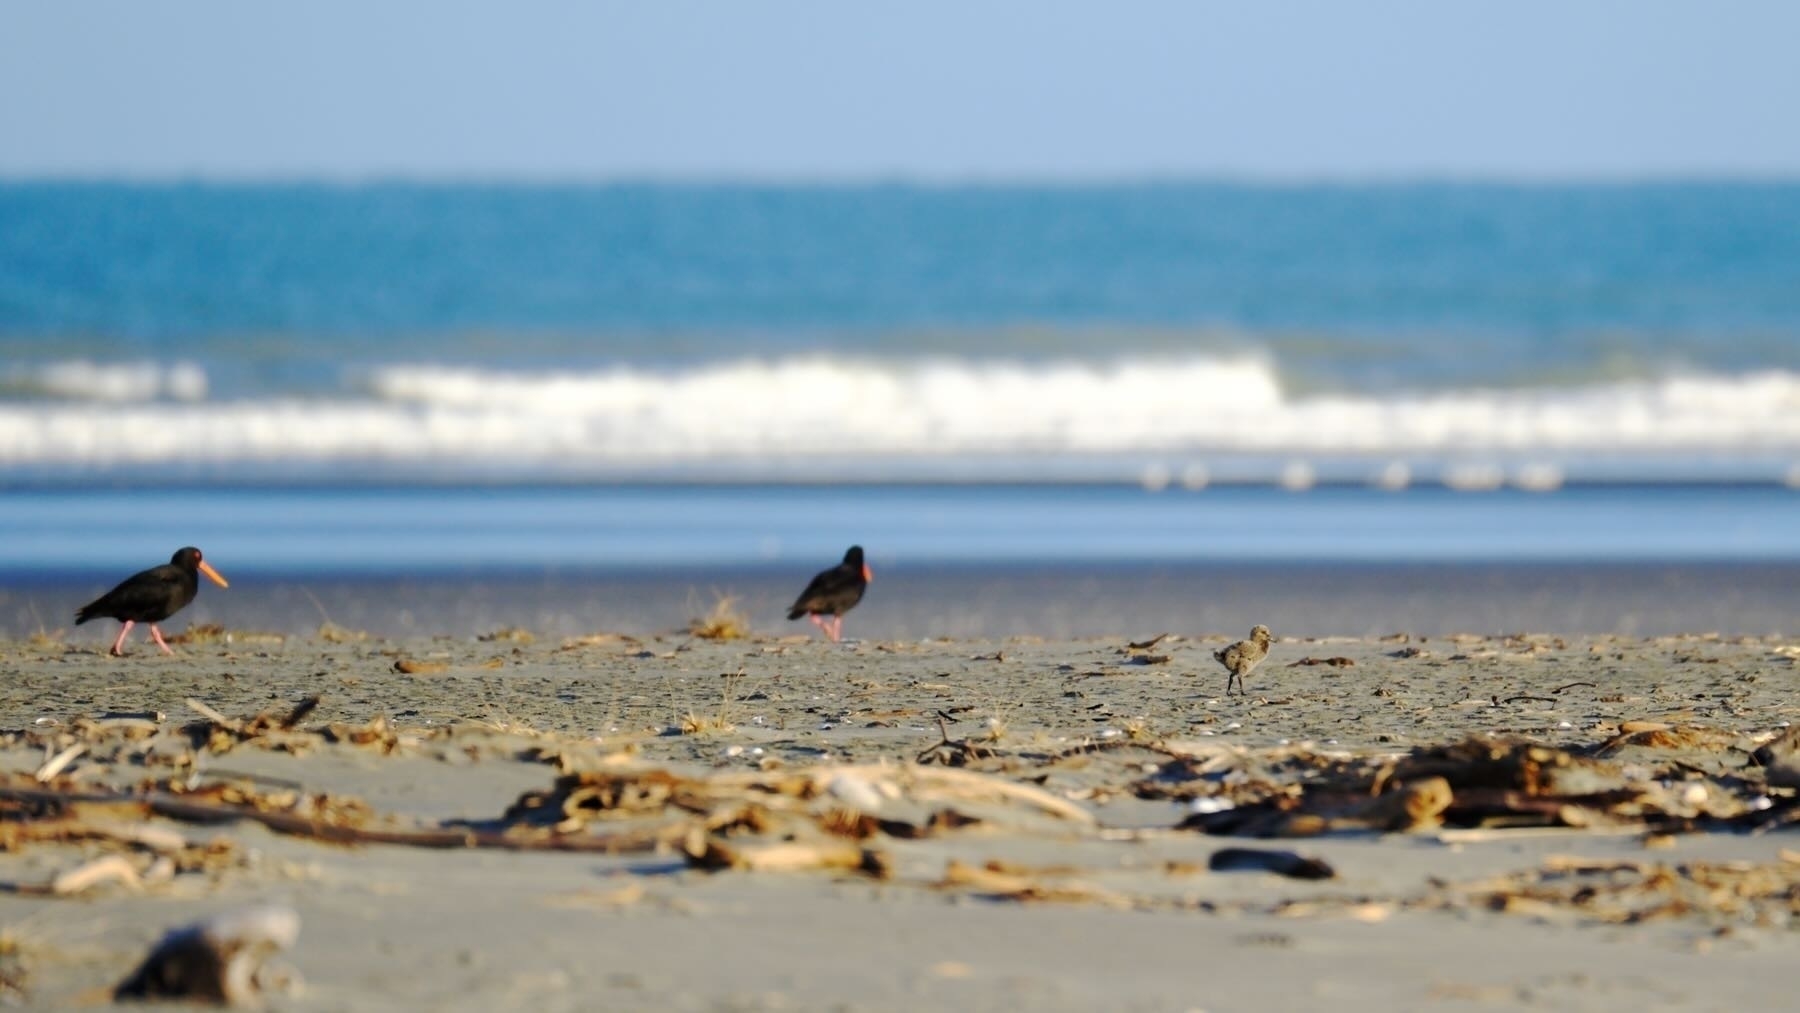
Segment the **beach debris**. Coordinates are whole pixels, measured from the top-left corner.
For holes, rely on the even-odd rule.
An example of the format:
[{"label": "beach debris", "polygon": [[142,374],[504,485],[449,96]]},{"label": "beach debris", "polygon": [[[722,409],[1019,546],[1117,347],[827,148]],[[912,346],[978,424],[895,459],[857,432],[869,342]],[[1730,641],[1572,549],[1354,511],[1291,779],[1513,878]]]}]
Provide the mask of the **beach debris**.
[{"label": "beach debris", "polygon": [[717,594],[710,610],[704,615],[690,619],[687,630],[691,636],[710,641],[733,641],[747,638],[751,632],[750,622],[738,607],[738,596],[730,594]]},{"label": "beach debris", "polygon": [[984,744],[965,739],[952,739],[948,734],[947,721],[940,711],[938,718],[940,741],[921,751],[916,758],[918,764],[936,764],[957,767],[997,755],[991,744]]},{"label": "beach debris", "polygon": [[216,623],[192,624],[181,632],[165,638],[171,643],[197,645],[224,642],[229,642],[230,636],[223,625]]},{"label": "beach debris", "polygon": [[[1171,639],[1171,634],[1163,633],[1144,641],[1129,643],[1122,648],[1118,649],[1117,653],[1124,656],[1124,660],[1121,664],[1146,666],[1167,664],[1172,660],[1172,656],[1165,653],[1151,653],[1153,648],[1164,641]],[[1172,640],[1180,640],[1178,636]]]},{"label": "beach debris", "polygon": [[676,729],[682,735],[727,734],[736,731],[736,726],[722,714],[704,715],[689,711],[682,718]]},{"label": "beach debris", "polygon": [[855,869],[870,875],[886,875],[887,860],[866,842],[878,837],[912,841],[991,823],[1002,814],[992,809],[973,816],[964,807],[1021,805],[1064,823],[1093,827],[1093,817],[1080,807],[1035,787],[970,772],[918,766],[827,765],[809,769],[747,772],[731,768],[703,778],[682,776],[662,769],[583,771],[560,776],[549,790],[525,792],[500,819],[506,839],[543,846],[590,839],[593,824],[622,824],[630,829],[612,832],[621,841],[657,846],[678,845],[694,866],[755,871],[803,869]]},{"label": "beach debris", "polygon": [[599,632],[595,633],[567,638],[559,646],[559,651],[571,651],[595,647],[618,646],[638,646],[643,642],[635,637],[621,633]]},{"label": "beach debris", "polygon": [[577,830],[593,819],[623,813],[660,813],[672,807],[699,814],[712,808],[712,800],[702,781],[678,776],[659,769],[628,771],[582,771],[559,776],[548,791],[526,791],[506,810],[502,818],[506,822],[551,825],[562,831]]},{"label": "beach debris", "polygon": [[318,628],[315,635],[321,641],[334,644],[366,642],[372,638],[371,634],[366,631],[348,628],[326,619]]},{"label": "beach debris", "polygon": [[[181,834],[169,829],[136,821],[128,822],[118,817],[133,818],[141,815],[142,807],[133,803],[114,805],[80,802],[14,808],[0,796],[0,850],[14,851],[28,843],[100,842],[167,855],[185,855],[192,846]],[[41,792],[37,794],[61,797],[59,792]]]},{"label": "beach debris", "polygon": [[1032,869],[991,861],[983,865],[975,865],[952,859],[947,862],[943,876],[935,885],[940,890],[972,894],[989,899],[1010,901],[1091,904],[1122,909],[1139,906],[1132,897],[1079,880],[1068,878],[1073,871],[1064,868]]},{"label": "beach debris", "polygon": [[[1785,817],[1785,810],[1762,814],[1770,805],[1682,768],[1675,779],[1632,776],[1612,761],[1522,741],[1471,739],[1449,745],[1422,747],[1394,760],[1368,758],[1318,765],[1313,775],[1298,783],[1291,778],[1243,779],[1224,793],[1229,805],[1210,806],[1189,813],[1177,826],[1213,834],[1264,837],[1308,836],[1337,831],[1370,830],[1382,832],[1429,829],[1442,824],[1459,828],[1584,827],[1636,826],[1668,832],[1710,824],[1759,826]],[[1190,798],[1216,796],[1220,786],[1185,772],[1180,765],[1166,765],[1133,789],[1142,797]]]},{"label": "beach debris", "polygon": [[1354,817],[1367,823],[1371,828],[1386,832],[1399,832],[1433,829],[1441,825],[1443,815],[1454,802],[1454,793],[1448,780],[1442,777],[1431,776],[1391,785],[1391,789],[1369,800]]},{"label": "beach debris", "polygon": [[223,753],[242,743],[254,741],[265,747],[300,753],[316,744],[318,737],[315,733],[297,731],[297,726],[320,706],[324,697],[316,694],[303,699],[285,711],[264,711],[245,720],[229,717],[202,701],[192,698],[185,700],[186,706],[201,716],[204,720],[186,725],[183,730],[195,747],[214,753]]},{"label": "beach debris", "polygon": [[852,809],[862,813],[872,814],[879,810],[897,790],[891,782],[873,780],[859,772],[841,771],[830,778],[826,783],[825,792],[833,798]]},{"label": "beach debris", "polygon": [[33,776],[38,783],[49,783],[65,770],[65,768],[88,749],[88,743],[79,741],[68,746],[47,760]]},{"label": "beach debris", "polygon": [[606,910],[615,910],[633,907],[651,898],[650,893],[642,882],[634,881],[612,889],[603,890],[586,888],[547,897],[544,902],[549,906],[561,908],[588,908]]},{"label": "beach debris", "polygon": [[1478,908],[1548,920],[1582,921],[1609,924],[1640,924],[1668,918],[1689,917],[1725,924],[1790,925],[1800,918],[1800,865],[1784,859],[1773,862],[1711,861],[1671,862],[1551,855],[1536,868],[1465,882],[1432,881],[1435,892],[1413,906],[1424,908]]},{"label": "beach debris", "polygon": [[440,674],[448,671],[450,666],[447,662],[437,661],[426,661],[405,657],[401,657],[394,662],[393,669],[397,672],[412,675],[423,675]]},{"label": "beach debris", "polygon": [[167,642],[173,645],[207,645],[214,644],[237,645],[274,645],[287,642],[287,635],[278,632],[250,630],[233,630],[217,623],[192,624],[182,632],[166,637]]},{"label": "beach debris", "polygon": [[1336,874],[1330,865],[1321,859],[1305,857],[1291,851],[1231,847],[1215,851],[1209,858],[1208,869],[1215,872],[1254,871],[1270,872],[1284,877],[1307,880],[1333,879]]},{"label": "beach debris", "polygon": [[9,932],[0,930],[0,1005],[21,1006],[27,1004],[31,997],[28,987],[29,978],[19,941]]},{"label": "beach debris", "polygon": [[697,735],[734,732],[737,728],[730,715],[737,696],[737,688],[746,675],[743,670],[719,673],[722,681],[718,707],[715,713],[708,715],[689,710],[672,731],[684,735]]},{"label": "beach debris", "polygon": [[373,748],[384,754],[392,754],[418,742],[417,737],[405,734],[394,728],[386,716],[378,714],[362,725],[354,725],[338,722],[329,723],[323,733],[323,737],[326,741]]},{"label": "beach debris", "polygon": [[770,841],[736,841],[719,834],[692,834],[683,851],[690,864],[701,869],[755,872],[858,871],[879,879],[891,876],[891,861],[880,851],[859,846],[843,838],[824,836],[808,839],[790,839]]},{"label": "beach debris", "polygon": [[144,884],[137,867],[122,855],[113,854],[100,857],[58,874],[49,882],[48,891],[52,896],[70,896],[80,894],[109,883],[119,883],[132,893],[142,892]]},{"label": "beach debris", "polygon": [[530,631],[517,627],[504,627],[485,634],[478,635],[477,641],[490,643],[503,642],[525,645],[533,644],[535,637]]},{"label": "beach debris", "polygon": [[1629,720],[1620,723],[1618,734],[1608,739],[1596,749],[1596,755],[1605,756],[1629,747],[1660,750],[1676,750],[1706,752],[1721,752],[1738,748],[1741,738],[1735,734],[1701,726],[1679,726],[1659,721]]},{"label": "beach debris", "polygon": [[271,959],[295,944],[301,923],[298,913],[286,906],[272,905],[226,912],[167,933],[155,946],[137,969],[114,989],[114,999],[179,1000],[253,1009],[263,1007],[265,991],[293,991],[298,985],[298,974]]},{"label": "beach debris", "polygon": [[1356,663],[1353,659],[1344,656],[1320,657],[1308,656],[1284,666],[1289,668],[1323,666],[1336,668],[1345,667],[1354,667]]}]

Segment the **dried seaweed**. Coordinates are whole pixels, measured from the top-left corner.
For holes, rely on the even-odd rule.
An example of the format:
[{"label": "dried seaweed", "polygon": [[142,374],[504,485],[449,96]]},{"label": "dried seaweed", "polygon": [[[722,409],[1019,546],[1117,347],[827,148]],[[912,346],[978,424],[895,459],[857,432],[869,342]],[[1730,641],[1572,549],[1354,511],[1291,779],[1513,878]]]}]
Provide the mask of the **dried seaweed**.
[{"label": "dried seaweed", "polygon": [[[1141,796],[1213,799],[1178,825],[1207,833],[1260,837],[1308,836],[1350,830],[1401,831],[1427,829],[1443,824],[1455,827],[1603,827],[1635,825],[1667,831],[1741,822],[1755,815],[1759,806],[1732,785],[1700,775],[1677,759],[1669,760],[1670,778],[1629,777],[1623,767],[1597,755],[1590,756],[1531,743],[1472,738],[1457,743],[1419,748],[1392,761],[1360,760],[1338,769],[1320,765],[1307,780],[1242,778],[1225,791],[1189,766],[1166,765],[1133,788]],[[1718,745],[1718,738],[1698,734],[1681,741]]]},{"label": "dried seaweed", "polygon": [[1678,863],[1552,855],[1537,868],[1465,883],[1434,882],[1435,892],[1420,902],[1421,907],[1474,907],[1547,919],[1564,919],[1611,924],[1637,924],[1671,917],[1699,917],[1716,922],[1785,927],[1800,919],[1800,864],[1786,859],[1772,863],[1691,861]]},{"label": "dried seaweed", "polygon": [[1329,864],[1320,859],[1306,857],[1290,851],[1246,848],[1224,848],[1211,854],[1207,867],[1214,872],[1263,871],[1290,878],[1309,880],[1333,879],[1336,874]]}]

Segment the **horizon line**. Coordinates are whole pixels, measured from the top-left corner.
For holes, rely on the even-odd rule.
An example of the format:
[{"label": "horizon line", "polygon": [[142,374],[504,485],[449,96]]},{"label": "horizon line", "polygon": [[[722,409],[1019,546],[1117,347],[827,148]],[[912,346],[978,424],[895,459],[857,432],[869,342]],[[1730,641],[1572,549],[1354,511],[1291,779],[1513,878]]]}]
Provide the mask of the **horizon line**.
[{"label": "horizon line", "polygon": [[1085,189],[1211,186],[1253,189],[1456,187],[1550,188],[1559,187],[1752,186],[1800,185],[1800,168],[1776,171],[1502,172],[1409,171],[1405,172],[1240,172],[1220,171],[1104,173],[935,173],[899,172],[831,173],[722,172],[714,173],[650,172],[369,171],[365,172],[301,171],[264,172],[212,171],[90,171],[16,172],[0,168],[0,186],[213,186],[218,187],[299,186],[370,188],[389,186],[451,187],[682,188],[729,187],[791,189]]}]

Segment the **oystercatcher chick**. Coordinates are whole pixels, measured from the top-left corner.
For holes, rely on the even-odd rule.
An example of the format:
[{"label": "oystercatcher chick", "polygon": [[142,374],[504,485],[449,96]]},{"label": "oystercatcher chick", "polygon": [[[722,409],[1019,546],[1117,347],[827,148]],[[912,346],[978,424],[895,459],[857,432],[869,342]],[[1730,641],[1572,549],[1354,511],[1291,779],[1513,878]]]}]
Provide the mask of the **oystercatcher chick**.
[{"label": "oystercatcher chick", "polygon": [[145,570],[130,577],[99,598],[77,610],[75,617],[76,626],[97,618],[114,618],[124,623],[110,653],[115,656],[123,656],[122,646],[129,632],[137,622],[149,623],[153,640],[165,654],[172,654],[157,625],[191,603],[196,596],[199,585],[198,576],[202,573],[221,587],[229,587],[227,581],[203,558],[200,549],[189,546],[175,552],[170,563]]},{"label": "oystercatcher chick", "polygon": [[1266,626],[1258,625],[1252,629],[1249,640],[1238,642],[1216,652],[1215,657],[1228,671],[1227,695],[1231,694],[1231,686],[1235,680],[1241,694],[1246,692],[1242,681],[1268,654],[1272,638],[1271,632]]},{"label": "oystercatcher chick", "polygon": [[864,561],[862,546],[851,546],[839,566],[817,573],[791,607],[787,617],[791,621],[806,616],[834,642],[840,641],[843,615],[859,603],[873,577],[871,570]]}]

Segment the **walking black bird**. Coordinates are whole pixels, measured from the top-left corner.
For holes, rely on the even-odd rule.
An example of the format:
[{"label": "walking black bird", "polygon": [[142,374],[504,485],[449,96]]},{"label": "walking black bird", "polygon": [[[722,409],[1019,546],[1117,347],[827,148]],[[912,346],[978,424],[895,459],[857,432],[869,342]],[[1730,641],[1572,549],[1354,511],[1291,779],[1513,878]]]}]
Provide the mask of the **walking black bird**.
[{"label": "walking black bird", "polygon": [[840,641],[843,614],[858,604],[874,575],[864,561],[864,552],[861,546],[851,546],[840,564],[817,574],[793,604],[788,614],[789,621],[806,616],[834,642]]},{"label": "walking black bird", "polygon": [[79,609],[74,616],[77,625],[98,618],[114,618],[124,623],[111,650],[113,656],[122,656],[122,646],[129,631],[138,622],[148,623],[155,643],[167,654],[173,654],[156,625],[190,604],[197,595],[200,572],[222,587],[229,587],[227,581],[203,558],[200,549],[191,546],[179,549],[167,564],[145,570],[130,577],[99,598]]}]

